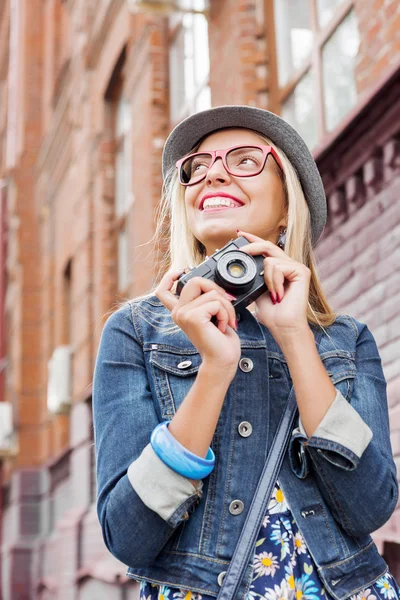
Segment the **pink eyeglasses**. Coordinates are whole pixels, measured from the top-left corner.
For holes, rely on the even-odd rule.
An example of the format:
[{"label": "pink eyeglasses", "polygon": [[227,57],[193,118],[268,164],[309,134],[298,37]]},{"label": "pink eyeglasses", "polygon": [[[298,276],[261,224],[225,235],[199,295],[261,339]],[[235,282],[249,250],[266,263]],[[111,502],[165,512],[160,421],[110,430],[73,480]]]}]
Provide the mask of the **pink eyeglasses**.
[{"label": "pink eyeglasses", "polygon": [[224,167],[229,174],[238,177],[251,177],[259,174],[264,168],[267,159],[270,153],[283,172],[282,164],[274,148],[268,145],[256,145],[244,146],[240,145],[223,150],[197,152],[178,160],[176,163],[178,170],[180,183],[185,186],[194,185],[204,180],[217,158],[221,158]]}]

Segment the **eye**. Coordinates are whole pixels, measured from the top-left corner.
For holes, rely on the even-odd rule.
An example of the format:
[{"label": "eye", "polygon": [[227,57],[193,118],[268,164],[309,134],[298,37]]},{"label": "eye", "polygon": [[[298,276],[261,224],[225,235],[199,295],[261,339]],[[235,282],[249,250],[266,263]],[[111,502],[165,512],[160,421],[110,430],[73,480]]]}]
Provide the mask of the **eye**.
[{"label": "eye", "polygon": [[193,161],[191,167],[191,172],[193,173],[202,169],[207,168],[207,164],[205,162],[197,161]]},{"label": "eye", "polygon": [[[240,164],[259,164],[259,163],[254,156],[245,156],[247,157],[242,157],[240,161]],[[249,162],[246,162],[247,161]]]},{"label": "eye", "polygon": [[258,170],[260,167],[261,162],[253,153],[248,155],[242,155],[236,158],[235,166],[234,168],[250,172]]}]

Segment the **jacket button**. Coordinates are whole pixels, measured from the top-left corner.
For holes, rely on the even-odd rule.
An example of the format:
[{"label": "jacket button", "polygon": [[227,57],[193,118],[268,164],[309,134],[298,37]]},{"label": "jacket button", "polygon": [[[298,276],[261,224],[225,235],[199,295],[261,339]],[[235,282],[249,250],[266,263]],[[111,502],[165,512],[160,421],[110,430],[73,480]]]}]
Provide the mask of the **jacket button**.
[{"label": "jacket button", "polygon": [[217,578],[218,584],[221,587],[226,574],[226,571],[224,571],[220,573]]},{"label": "jacket button", "polygon": [[192,361],[188,360],[186,360],[181,362],[177,365],[178,370],[179,369],[185,369],[191,366],[192,365]]},{"label": "jacket button", "polygon": [[252,433],[252,426],[249,422],[245,421],[244,421],[240,423],[238,427],[239,434],[243,437],[249,437]]},{"label": "jacket button", "polygon": [[244,507],[244,505],[242,501],[240,500],[235,500],[230,503],[229,508],[230,513],[234,515],[238,515],[243,511]]},{"label": "jacket button", "polygon": [[241,358],[239,362],[239,368],[244,372],[249,372],[253,370],[253,362],[251,359],[247,358]]}]

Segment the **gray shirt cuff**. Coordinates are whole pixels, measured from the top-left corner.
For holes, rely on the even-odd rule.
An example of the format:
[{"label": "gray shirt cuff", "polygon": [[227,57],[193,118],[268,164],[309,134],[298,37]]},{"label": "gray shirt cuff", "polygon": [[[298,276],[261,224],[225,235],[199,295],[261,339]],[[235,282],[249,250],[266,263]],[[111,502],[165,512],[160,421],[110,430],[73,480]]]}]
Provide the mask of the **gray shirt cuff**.
[{"label": "gray shirt cuff", "polygon": [[[144,449],[139,457],[131,463],[127,471],[128,478],[132,486],[144,504],[167,522],[176,521],[178,516],[177,511],[181,506],[184,513],[196,499],[200,498],[203,486],[203,481],[199,480],[196,487],[185,477],[174,471],[159,458],[149,443]],[[183,518],[188,518],[187,516],[182,514]]]},{"label": "gray shirt cuff", "polygon": [[315,438],[320,438],[334,442],[343,446],[360,458],[370,442],[373,436],[372,431],[369,426],[365,423],[359,414],[343,396],[339,390],[337,390],[336,397],[318,426],[310,438],[307,436],[299,416],[299,430],[307,439]]}]

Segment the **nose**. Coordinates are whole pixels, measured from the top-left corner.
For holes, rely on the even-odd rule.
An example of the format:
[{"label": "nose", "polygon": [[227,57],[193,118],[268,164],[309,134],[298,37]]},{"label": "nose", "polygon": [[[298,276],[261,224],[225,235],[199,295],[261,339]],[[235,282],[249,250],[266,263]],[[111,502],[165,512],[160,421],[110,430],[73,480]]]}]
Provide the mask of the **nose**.
[{"label": "nose", "polygon": [[206,184],[212,184],[216,182],[223,183],[230,181],[230,174],[226,170],[223,164],[221,157],[217,157],[217,158],[212,166],[209,170],[206,177]]}]

